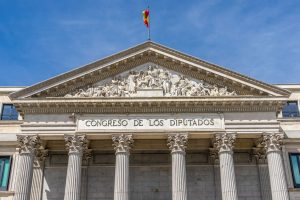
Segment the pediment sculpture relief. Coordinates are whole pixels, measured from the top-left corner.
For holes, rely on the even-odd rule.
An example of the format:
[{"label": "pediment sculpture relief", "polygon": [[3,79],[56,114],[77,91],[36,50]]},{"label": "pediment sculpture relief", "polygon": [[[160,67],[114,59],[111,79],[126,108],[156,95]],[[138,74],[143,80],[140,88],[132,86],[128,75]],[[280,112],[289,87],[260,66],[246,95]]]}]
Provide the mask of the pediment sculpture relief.
[{"label": "pediment sculpture relief", "polygon": [[129,97],[138,96],[139,91],[161,91],[161,96],[228,96],[237,95],[235,91],[229,91],[226,86],[224,87],[217,87],[217,85],[213,85],[206,83],[202,81],[195,81],[188,78],[183,75],[179,75],[162,68],[160,68],[157,66],[149,66],[147,69],[139,71],[131,71],[125,75],[116,76],[109,82],[105,84],[101,85],[93,85],[83,89],[80,89],[71,93],[65,95],[65,97]]}]

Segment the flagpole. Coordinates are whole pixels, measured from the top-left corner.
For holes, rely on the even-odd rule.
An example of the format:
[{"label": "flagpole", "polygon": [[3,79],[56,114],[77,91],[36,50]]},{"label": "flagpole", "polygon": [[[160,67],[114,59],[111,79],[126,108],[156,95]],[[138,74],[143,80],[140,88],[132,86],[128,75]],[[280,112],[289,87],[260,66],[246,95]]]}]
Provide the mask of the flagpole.
[{"label": "flagpole", "polygon": [[150,20],[151,22],[150,15],[150,7],[148,4],[149,16],[149,20],[148,24],[149,22],[148,33],[148,40],[151,41],[151,38],[150,35],[151,37],[150,32]]}]

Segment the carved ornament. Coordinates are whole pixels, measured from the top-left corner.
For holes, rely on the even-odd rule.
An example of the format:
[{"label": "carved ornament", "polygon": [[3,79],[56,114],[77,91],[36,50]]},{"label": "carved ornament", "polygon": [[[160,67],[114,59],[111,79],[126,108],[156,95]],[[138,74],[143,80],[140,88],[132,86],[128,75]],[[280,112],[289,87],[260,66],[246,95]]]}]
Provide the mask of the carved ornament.
[{"label": "carved ornament", "polygon": [[46,156],[47,158],[49,154],[48,153],[48,149],[40,148],[42,149],[38,149],[36,152],[36,157],[39,162],[44,162],[46,158]]},{"label": "carved ornament", "polygon": [[283,134],[277,133],[273,133],[271,134],[264,134],[262,140],[261,144],[265,149],[266,153],[272,152],[275,151],[281,151],[281,147],[283,138]]},{"label": "carved ornament", "polygon": [[76,90],[76,91],[65,95],[65,97],[128,97],[137,96],[137,91],[140,90],[158,90],[162,91],[162,96],[228,96],[238,95],[235,91],[229,91],[226,86],[224,87],[220,87],[206,83],[202,81],[195,81],[183,75],[178,75],[167,70],[159,67],[150,65],[147,70],[137,71],[131,71],[125,75],[116,76],[109,82],[103,85],[93,85],[86,88]]},{"label": "carved ornament", "polygon": [[185,150],[187,146],[188,136],[187,134],[176,134],[174,135],[169,135],[168,138],[168,144],[169,148],[171,151],[171,153],[180,152],[185,153]]},{"label": "carved ornament", "polygon": [[131,134],[129,135],[121,134],[123,135],[116,135],[112,136],[113,145],[117,155],[117,153],[128,153],[129,155],[129,150],[130,150],[133,143],[133,139]]},{"label": "carved ornament", "polygon": [[236,135],[235,134],[223,133],[219,133],[215,135],[214,147],[218,150],[219,153],[224,152],[232,152],[233,150],[234,144],[236,139]]},{"label": "carved ornament", "polygon": [[41,142],[39,136],[35,135],[17,135],[17,140],[19,148],[20,154],[35,154],[37,149],[41,146]]},{"label": "carved ornament", "polygon": [[65,137],[66,147],[69,153],[75,153],[84,154],[84,153],[87,149],[88,145],[88,141],[85,135],[78,135],[74,134],[76,135],[65,135]]},{"label": "carved ornament", "polygon": [[208,156],[209,160],[208,160],[210,164],[219,164],[219,159],[218,150],[215,148],[209,148]]},{"label": "carved ornament", "polygon": [[253,158],[256,158],[254,159],[258,162],[256,163],[262,164],[266,164],[267,162],[266,152],[264,148],[253,148],[252,150],[252,154],[251,152]]}]

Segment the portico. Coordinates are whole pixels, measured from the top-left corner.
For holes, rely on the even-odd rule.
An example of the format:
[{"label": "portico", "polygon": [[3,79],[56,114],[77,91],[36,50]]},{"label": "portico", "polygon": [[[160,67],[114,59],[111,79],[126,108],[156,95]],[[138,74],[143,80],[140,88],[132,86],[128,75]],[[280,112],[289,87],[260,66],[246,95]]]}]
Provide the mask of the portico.
[{"label": "portico", "polygon": [[[219,161],[220,179],[221,183],[222,199],[238,199],[238,194],[235,175],[235,168],[233,160],[233,150],[237,135],[225,132],[223,133],[216,133],[211,140],[214,144],[215,150],[219,155],[217,158]],[[164,141],[166,146],[168,145],[171,151],[170,160],[172,181],[172,199],[189,199],[187,189],[187,172],[185,155],[188,144],[188,134],[184,133],[178,133],[176,134],[168,134],[168,139]],[[133,134],[123,134],[113,135],[111,143],[114,147],[115,151],[114,196],[114,199],[130,199],[130,186],[129,175],[133,169],[130,166],[130,150],[134,143]],[[85,145],[88,143],[86,135],[66,135],[66,144],[69,151],[65,190],[64,195],[64,199],[80,199],[82,189],[81,171],[83,166],[82,162],[84,151],[89,146]],[[23,173],[19,174],[18,179],[22,181],[16,183],[17,191],[24,191],[15,194],[15,199],[29,199],[31,187],[29,184],[23,184],[23,182],[33,183],[32,177],[33,167],[32,160],[25,159],[27,156],[26,152],[21,151],[19,161],[19,166],[24,166],[22,169]],[[283,171],[277,170],[284,167],[281,157],[267,156],[269,161],[276,167],[276,174],[271,179],[271,191],[266,191],[272,194],[272,199],[288,199],[288,197],[282,181]],[[278,151],[280,151],[280,134],[265,134],[259,139],[266,149],[270,148],[269,140],[272,138],[272,142],[277,144]],[[20,137],[20,148],[23,149],[25,144],[27,148],[36,148],[37,140],[39,140],[38,136],[33,135],[29,136]],[[201,154],[206,151],[200,146],[193,144],[192,149],[199,147]],[[200,143],[201,139],[190,139],[194,143]],[[159,140],[154,142],[158,147],[161,140]],[[143,140],[139,139],[137,141],[142,145]],[[21,141],[33,141],[29,144]],[[271,166],[270,174],[274,173]],[[250,159],[253,155],[248,154]],[[241,144],[244,139],[240,139]],[[263,152],[263,148],[259,148]],[[33,180],[36,181],[43,181],[41,180]],[[279,185],[281,188],[277,189]],[[147,182],[146,178],[144,181]]]},{"label": "portico", "polygon": [[[147,42],[131,49],[25,89],[11,95],[13,102],[24,117],[18,142],[20,152],[17,165],[22,166],[22,172],[17,173],[18,178],[16,184],[16,194],[13,200],[28,200],[31,191],[36,200],[44,199],[89,200],[99,199],[132,200],[148,199],[165,200],[221,199],[225,200],[248,199],[267,199],[285,200],[289,199],[281,151],[283,134],[280,129],[277,119],[278,112],[285,102],[289,92],[238,74],[217,66],[194,58],[151,42]],[[37,177],[34,163],[40,152],[45,150],[48,152],[45,159],[40,160],[43,173]],[[39,189],[30,185],[43,185]]]}]

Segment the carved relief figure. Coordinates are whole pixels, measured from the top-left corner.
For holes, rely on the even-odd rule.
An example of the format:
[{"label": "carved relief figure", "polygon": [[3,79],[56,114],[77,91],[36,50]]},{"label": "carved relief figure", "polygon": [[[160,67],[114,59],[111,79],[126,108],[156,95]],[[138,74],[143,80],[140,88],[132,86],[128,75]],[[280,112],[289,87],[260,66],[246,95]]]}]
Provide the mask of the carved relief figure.
[{"label": "carved relief figure", "polygon": [[136,77],[135,72],[131,71],[129,75],[127,80],[128,86],[128,92],[130,93],[134,93],[136,88]]},{"label": "carved relief figure", "polygon": [[142,90],[162,89],[164,97],[165,96],[228,96],[237,95],[235,91],[228,91],[227,86],[219,88],[217,85],[213,85],[199,81],[190,80],[190,79],[182,75],[174,74],[162,68],[159,69],[158,66],[148,66],[147,70],[136,72],[138,71],[130,71],[127,75],[119,76],[114,77],[111,81],[103,85],[90,86],[84,89],[80,89],[70,94],[66,94],[65,97],[127,97],[134,96],[137,92],[137,90],[144,89]]}]

